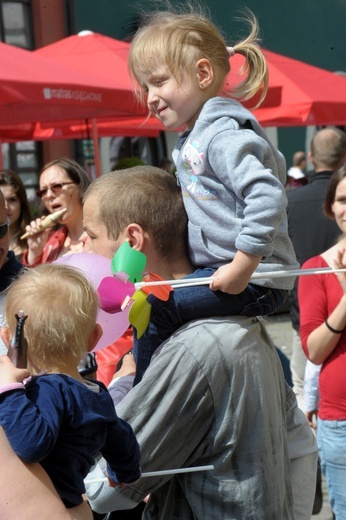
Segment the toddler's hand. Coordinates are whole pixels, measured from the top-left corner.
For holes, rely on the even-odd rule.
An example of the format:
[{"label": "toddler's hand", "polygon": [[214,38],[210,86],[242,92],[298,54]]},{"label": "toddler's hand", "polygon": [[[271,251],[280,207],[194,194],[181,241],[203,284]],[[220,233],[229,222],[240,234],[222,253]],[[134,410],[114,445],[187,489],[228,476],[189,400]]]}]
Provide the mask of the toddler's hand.
[{"label": "toddler's hand", "polygon": [[110,487],[124,489],[127,485],[123,483],[118,483],[114,482],[108,475],[108,483]]},{"label": "toddler's hand", "polygon": [[22,381],[30,376],[30,372],[26,369],[17,369],[9,358],[8,356],[4,355],[0,357],[0,387],[13,383],[20,382],[24,382]]}]

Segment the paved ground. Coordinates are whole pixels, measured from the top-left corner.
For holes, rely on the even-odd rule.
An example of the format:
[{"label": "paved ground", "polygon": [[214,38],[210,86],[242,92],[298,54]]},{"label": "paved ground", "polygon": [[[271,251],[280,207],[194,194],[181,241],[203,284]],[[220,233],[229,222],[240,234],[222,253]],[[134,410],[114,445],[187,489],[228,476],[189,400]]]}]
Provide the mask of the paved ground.
[{"label": "paved ground", "polygon": [[[266,327],[269,334],[277,347],[289,358],[291,357],[292,329],[289,314],[286,313],[282,314],[278,314],[267,318]],[[325,481],[323,478],[323,506],[321,512],[317,515],[312,515],[311,520],[332,520],[333,516],[328,499],[328,493]]]}]

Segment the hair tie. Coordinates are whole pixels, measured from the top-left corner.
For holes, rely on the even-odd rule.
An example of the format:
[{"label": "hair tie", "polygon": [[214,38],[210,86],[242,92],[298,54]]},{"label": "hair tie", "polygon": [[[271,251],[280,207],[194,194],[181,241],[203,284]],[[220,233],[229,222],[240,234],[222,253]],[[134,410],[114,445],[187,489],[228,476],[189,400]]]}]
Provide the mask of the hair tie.
[{"label": "hair tie", "polygon": [[230,47],[226,47],[227,51],[229,55],[229,57],[230,57],[234,56],[235,52],[234,48],[229,46]]}]

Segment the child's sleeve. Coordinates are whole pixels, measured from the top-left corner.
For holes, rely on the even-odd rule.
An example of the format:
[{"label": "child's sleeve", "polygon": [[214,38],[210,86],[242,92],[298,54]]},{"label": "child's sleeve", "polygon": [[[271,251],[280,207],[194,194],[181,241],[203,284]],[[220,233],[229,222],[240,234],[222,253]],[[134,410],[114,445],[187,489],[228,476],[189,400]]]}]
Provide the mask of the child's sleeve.
[{"label": "child's sleeve", "polygon": [[0,426],[2,426],[12,448],[16,453],[20,457],[27,462],[39,462],[46,457],[54,445],[60,426],[63,415],[63,403],[58,391],[56,393],[50,384],[44,384],[43,379],[40,390],[37,385],[33,382],[34,387],[31,391],[40,393],[39,405],[30,400],[30,394],[23,390],[19,389],[10,391],[0,395]]},{"label": "child's sleeve", "polygon": [[140,463],[140,448],[134,433],[130,425],[118,417],[109,427],[106,443],[101,452],[107,463],[107,471],[110,478],[116,483],[132,483],[138,480],[141,476]]}]

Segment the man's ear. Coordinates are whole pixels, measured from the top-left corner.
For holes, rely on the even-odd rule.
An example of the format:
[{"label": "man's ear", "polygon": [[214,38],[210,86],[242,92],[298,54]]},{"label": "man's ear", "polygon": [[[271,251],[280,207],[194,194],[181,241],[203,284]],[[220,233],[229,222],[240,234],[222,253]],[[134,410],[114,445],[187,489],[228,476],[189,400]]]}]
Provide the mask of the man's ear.
[{"label": "man's ear", "polygon": [[94,328],[89,338],[87,348],[87,352],[90,352],[95,348],[103,333],[103,329],[99,323],[96,323]]},{"label": "man's ear", "polygon": [[214,74],[212,66],[209,60],[205,58],[201,58],[196,64],[197,74],[198,81],[201,88],[205,88],[211,85],[213,81],[214,77]]},{"label": "man's ear", "polygon": [[139,251],[143,251],[145,242],[145,238],[146,234],[141,226],[135,223],[134,223],[127,225],[126,232],[126,237],[128,241],[130,246],[134,249]]}]

